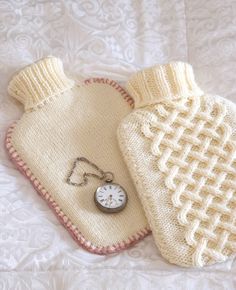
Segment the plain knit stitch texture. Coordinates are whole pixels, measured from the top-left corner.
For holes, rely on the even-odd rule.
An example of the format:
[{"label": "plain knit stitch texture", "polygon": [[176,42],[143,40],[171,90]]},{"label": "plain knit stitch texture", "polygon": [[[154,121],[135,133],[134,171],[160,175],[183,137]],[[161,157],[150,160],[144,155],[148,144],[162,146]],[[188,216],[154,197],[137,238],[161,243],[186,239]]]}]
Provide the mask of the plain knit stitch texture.
[{"label": "plain knit stitch texture", "polygon": [[[105,254],[118,251],[131,245],[147,235],[150,231],[144,213],[128,171],[120,153],[116,137],[116,130],[121,119],[131,111],[131,99],[121,87],[113,81],[101,79],[88,80],[82,85],[76,85],[74,81],[65,76],[62,63],[58,58],[48,57],[37,62],[25,68],[16,75],[10,83],[8,88],[9,94],[16,98],[24,104],[26,111],[16,125],[9,130],[6,140],[6,146],[11,156],[20,168],[50,205],[74,238],[90,251],[100,254]],[[87,185],[79,188],[67,184],[66,179],[74,161],[78,156],[84,156],[106,171],[112,171],[115,177],[114,181],[122,185],[127,191],[129,200],[125,209],[118,214],[104,214],[96,206],[93,199],[95,189],[103,183],[95,178],[90,178]],[[77,168],[72,178],[76,182],[80,181],[84,171],[94,171],[88,166],[84,164]]]},{"label": "plain knit stitch texture", "polygon": [[236,144],[235,140],[236,126],[236,106],[232,103],[217,96],[206,95],[196,84],[191,65],[180,62],[176,62],[168,64],[157,66],[139,72],[132,77],[127,85],[129,93],[134,97],[136,110],[124,119],[118,129],[118,138],[123,154],[135,183],[142,203],[156,242],[163,256],[171,262],[185,267],[194,266],[200,267],[205,265],[223,261],[236,252],[236,180]]}]

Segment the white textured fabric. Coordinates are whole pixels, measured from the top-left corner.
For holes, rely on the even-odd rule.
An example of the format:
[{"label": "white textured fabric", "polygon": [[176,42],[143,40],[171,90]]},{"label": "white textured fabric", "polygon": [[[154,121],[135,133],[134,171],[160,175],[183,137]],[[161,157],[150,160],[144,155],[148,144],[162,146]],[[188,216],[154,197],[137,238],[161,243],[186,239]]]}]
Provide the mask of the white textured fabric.
[{"label": "white textured fabric", "polygon": [[[210,93],[217,93],[236,102],[235,72],[236,66],[235,54],[236,42],[236,5],[234,0],[219,1],[213,0],[203,1],[185,0],[120,0],[66,1],[0,0],[0,73],[1,77],[0,96],[0,135],[2,144],[8,124],[18,119],[22,112],[16,102],[6,96],[7,84],[15,71],[38,59],[51,54],[61,58],[67,71],[74,75],[93,76],[104,76],[124,82],[137,69],[159,63],[164,63],[175,60],[184,60],[193,64],[196,78],[201,88]],[[152,237],[147,238],[137,246],[113,257],[100,257],[90,254],[79,248],[72,240],[41,199],[35,193],[29,184],[10,162],[2,145],[0,155],[0,289],[35,289],[39,290],[106,289],[131,289],[220,290],[225,289],[230,290],[235,289],[236,264],[232,259],[225,263],[200,270],[184,270],[176,266],[171,265],[162,259],[155,246]]]}]

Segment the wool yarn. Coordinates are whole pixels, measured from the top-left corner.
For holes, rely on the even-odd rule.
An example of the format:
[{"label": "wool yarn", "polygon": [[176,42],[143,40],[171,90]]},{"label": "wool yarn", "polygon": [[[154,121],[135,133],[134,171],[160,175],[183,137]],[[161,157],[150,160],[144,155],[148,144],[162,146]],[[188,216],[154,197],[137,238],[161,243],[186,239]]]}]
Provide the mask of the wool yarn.
[{"label": "wool yarn", "polygon": [[133,75],[127,85],[128,91],[135,101],[135,110],[123,119],[118,130],[118,137],[120,146],[134,182],[154,236],[155,241],[163,256],[172,263],[187,267],[194,266],[201,267],[206,265],[224,261],[236,252],[236,123],[236,106],[231,102],[218,96],[212,96],[204,93],[196,83],[191,65],[181,62],[173,62],[168,64],[160,65],[145,69]]},{"label": "wool yarn", "polygon": [[[102,78],[94,78],[86,80],[79,84],[65,75],[61,60],[55,57],[47,57],[24,68],[14,76],[9,84],[8,93],[23,103],[25,111],[21,119],[9,129],[6,138],[6,147],[11,158],[20,170],[31,182],[37,191],[45,200],[75,240],[83,247],[91,252],[99,254],[107,254],[117,252],[130,246],[142,239],[150,232],[149,227],[135,189],[125,164],[121,156],[116,137],[116,129],[122,118],[130,112],[133,101],[123,88],[118,85],[115,81]],[[93,199],[93,195],[97,187],[102,185],[102,181],[94,178],[90,178],[87,185],[82,187],[76,187],[69,185],[66,181],[69,172],[76,158],[81,156],[87,158],[105,171],[110,171],[114,173],[115,181],[124,187],[127,191],[129,200],[125,209],[119,213],[107,214],[100,211],[96,206]],[[75,182],[81,181],[84,172],[98,173],[85,164],[81,164],[72,177]]]}]

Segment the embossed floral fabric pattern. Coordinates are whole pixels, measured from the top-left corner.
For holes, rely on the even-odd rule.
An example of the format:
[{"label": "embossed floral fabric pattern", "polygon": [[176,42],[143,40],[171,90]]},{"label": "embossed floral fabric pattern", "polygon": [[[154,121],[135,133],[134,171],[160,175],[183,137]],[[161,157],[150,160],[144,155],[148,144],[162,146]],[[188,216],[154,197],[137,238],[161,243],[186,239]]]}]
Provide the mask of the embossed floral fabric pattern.
[{"label": "embossed floral fabric pattern", "polygon": [[[236,102],[235,73],[236,63],[234,54],[235,48],[236,30],[235,21],[236,11],[235,0],[218,1],[166,0],[95,0],[69,1],[0,0],[0,73],[1,77],[0,96],[0,139],[3,144],[7,127],[21,116],[22,109],[17,102],[7,96],[6,90],[8,82],[14,73],[22,67],[48,55],[54,55],[62,59],[66,70],[78,78],[102,76],[125,82],[132,73],[138,69],[158,63],[164,63],[173,60],[184,60],[193,64],[197,80],[205,91],[220,94]],[[124,284],[127,289],[234,289],[236,268],[234,260],[230,260],[223,264],[200,270],[183,270],[167,263],[160,255],[153,241],[152,237],[148,237],[138,245],[120,254],[107,257],[100,257],[87,253],[76,245],[45,204],[37,195],[25,178],[17,171],[8,159],[4,147],[0,146],[0,289],[35,289],[39,290],[52,289],[61,290],[82,289],[124,289]]]}]

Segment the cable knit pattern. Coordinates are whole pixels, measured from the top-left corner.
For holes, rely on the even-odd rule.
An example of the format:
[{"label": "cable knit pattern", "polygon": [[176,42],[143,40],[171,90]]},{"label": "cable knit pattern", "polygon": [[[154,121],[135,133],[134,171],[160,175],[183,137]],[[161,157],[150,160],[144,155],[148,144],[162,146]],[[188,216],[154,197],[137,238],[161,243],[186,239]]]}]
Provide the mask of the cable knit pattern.
[{"label": "cable knit pattern", "polygon": [[[62,70],[62,62],[56,58],[46,58],[26,68],[16,76],[10,84],[9,93],[16,90],[22,94],[17,94],[28,109],[14,127],[10,128],[6,138],[6,147],[12,160],[16,163],[18,168],[32,183],[38,192],[45,200],[75,240],[82,246],[93,253],[100,254],[108,254],[120,251],[136,243],[150,233],[149,227],[135,189],[117,144],[116,131],[118,125],[122,118],[130,112],[133,102],[125,90],[112,80],[97,78],[86,80],[78,85],[71,86],[75,82],[68,79]],[[120,184],[126,189],[129,200],[125,209],[118,214],[105,214],[98,209],[94,202],[94,193],[97,187],[102,185],[103,181],[91,178],[86,186],[76,187],[69,185],[66,181],[74,161],[79,156],[83,156],[95,163],[104,170],[114,172],[114,181]],[[84,163],[76,169],[72,177],[75,182],[83,178],[83,173],[94,171]],[[42,79],[41,68],[54,67],[46,79]],[[40,101],[43,106],[37,106]],[[26,82],[29,86],[24,86]]]},{"label": "cable knit pattern", "polygon": [[[171,261],[184,266],[203,266],[207,264],[224,261],[231,255],[236,252],[236,180],[236,144],[232,135],[233,131],[228,121],[227,108],[222,102],[212,101],[210,96],[189,96],[187,92],[186,82],[182,82],[182,92],[186,92],[187,94],[177,100],[171,100],[171,95],[154,105],[148,106],[133,113],[132,125],[128,118],[121,124],[119,135],[121,147],[124,151],[127,146],[131,147],[131,142],[142,142],[147,145],[150,151],[144,158],[150,161],[150,156],[154,156],[156,173],[150,174],[151,163],[146,162],[146,168],[140,169],[137,160],[132,161],[128,153],[124,154],[133,177],[135,172],[139,168],[143,175],[149,171],[145,178],[145,184],[149,183],[150,178],[156,178],[158,188],[158,181],[162,180],[166,187],[166,193],[172,204],[177,210],[175,218],[178,225],[167,233],[171,236],[163,238],[175,239],[175,232],[179,231],[184,233],[185,242],[189,248],[189,259],[173,258],[173,248],[164,248],[165,256]],[[147,206],[147,199],[150,193],[150,189],[144,196],[143,191],[138,193],[145,206],[146,211],[152,211],[147,214],[154,236],[156,235],[157,244],[163,248],[162,234],[159,228],[152,228],[159,223],[150,220],[159,220],[157,206],[160,202],[157,195],[152,198],[152,205]],[[132,140],[131,128],[128,133],[123,132],[130,126],[134,128],[135,117],[138,124],[136,128],[143,134],[138,136],[143,140]],[[173,92],[174,83],[170,79],[170,86],[165,89]],[[185,245],[175,244],[180,248]],[[178,68],[173,74],[180,72]],[[139,152],[133,153],[138,157]],[[180,70],[184,65],[180,63]],[[160,180],[160,173],[164,174]],[[167,227],[169,221],[165,220]],[[156,83],[151,84],[155,88]],[[142,101],[145,103],[145,96]],[[165,81],[168,86],[168,80]],[[147,102],[149,104],[149,95]],[[129,139],[125,140],[128,135]],[[176,223],[172,221],[172,225]]]},{"label": "cable knit pattern", "polygon": [[[233,237],[236,232],[235,220],[236,184],[235,180],[236,176],[235,160],[236,154],[236,144],[231,137],[231,128],[224,120],[226,111],[224,106],[216,103],[212,107],[200,102],[200,97],[190,99],[183,99],[178,103],[170,101],[156,106],[157,114],[151,113],[147,118],[141,129],[144,135],[152,140],[151,149],[152,154],[158,157],[157,163],[159,170],[165,174],[165,184],[172,192],[173,205],[180,209],[177,218],[180,224],[186,227],[185,239],[188,244],[194,247],[193,264],[197,266],[203,266],[205,261],[224,261],[228,254],[236,250],[236,242]],[[159,115],[163,118],[159,121]]]}]

